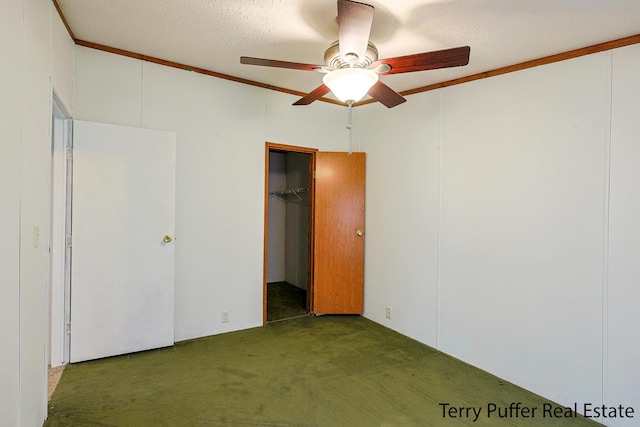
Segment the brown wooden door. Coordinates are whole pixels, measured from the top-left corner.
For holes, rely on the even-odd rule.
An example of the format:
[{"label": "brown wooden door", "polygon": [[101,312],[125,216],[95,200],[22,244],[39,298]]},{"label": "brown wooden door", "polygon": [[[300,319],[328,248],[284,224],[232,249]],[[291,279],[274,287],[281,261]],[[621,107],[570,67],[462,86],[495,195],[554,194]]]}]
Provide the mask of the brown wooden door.
[{"label": "brown wooden door", "polygon": [[313,312],[317,314],[362,314],[364,301],[364,228],[365,186],[365,153],[341,153],[317,152],[316,158],[315,201],[314,271],[313,294],[312,298]]}]

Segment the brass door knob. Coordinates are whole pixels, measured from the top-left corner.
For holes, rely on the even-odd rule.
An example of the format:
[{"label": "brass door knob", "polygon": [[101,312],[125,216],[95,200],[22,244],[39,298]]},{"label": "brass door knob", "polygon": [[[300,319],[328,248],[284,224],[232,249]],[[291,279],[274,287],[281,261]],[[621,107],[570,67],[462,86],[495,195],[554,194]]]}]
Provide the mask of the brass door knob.
[{"label": "brass door knob", "polygon": [[363,234],[362,230],[357,230],[356,233],[357,236],[362,236]]},{"label": "brass door knob", "polygon": [[166,243],[170,243],[172,241],[172,237],[168,235],[166,235],[163,237],[163,241]]}]

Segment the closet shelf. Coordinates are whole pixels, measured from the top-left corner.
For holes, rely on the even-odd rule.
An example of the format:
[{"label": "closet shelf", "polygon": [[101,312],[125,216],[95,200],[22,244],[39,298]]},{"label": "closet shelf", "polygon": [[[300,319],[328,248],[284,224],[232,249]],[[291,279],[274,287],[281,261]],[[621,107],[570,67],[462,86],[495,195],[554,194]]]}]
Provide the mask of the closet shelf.
[{"label": "closet shelf", "polygon": [[298,200],[305,202],[300,195],[300,193],[305,193],[310,190],[307,188],[298,188],[296,189],[292,189],[280,191],[269,192],[269,196],[284,201],[291,200],[286,196],[294,195]]}]

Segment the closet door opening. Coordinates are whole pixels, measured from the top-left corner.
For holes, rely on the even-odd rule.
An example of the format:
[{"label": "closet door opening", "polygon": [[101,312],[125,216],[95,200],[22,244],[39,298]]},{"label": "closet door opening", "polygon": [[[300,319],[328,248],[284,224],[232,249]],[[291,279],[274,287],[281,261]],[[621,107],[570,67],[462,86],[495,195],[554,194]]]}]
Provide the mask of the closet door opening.
[{"label": "closet door opening", "polygon": [[263,323],[278,321],[308,315],[312,313],[313,265],[313,221],[314,185],[313,174],[316,150],[306,148],[267,143],[266,151],[265,204],[265,262]]}]

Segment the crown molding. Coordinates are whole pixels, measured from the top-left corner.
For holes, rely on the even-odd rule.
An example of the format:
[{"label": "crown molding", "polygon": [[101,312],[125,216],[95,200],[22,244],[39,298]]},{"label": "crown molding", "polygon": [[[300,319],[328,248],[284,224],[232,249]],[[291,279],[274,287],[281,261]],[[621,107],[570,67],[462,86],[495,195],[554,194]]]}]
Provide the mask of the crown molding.
[{"label": "crown molding", "polygon": [[[540,58],[459,78],[399,92],[402,97],[492,77],[575,58],[627,46],[640,43],[640,34],[635,35]],[[76,38],[61,10],[57,0],[52,0],[55,7],[70,36],[77,45],[137,59],[171,67],[199,73],[214,77],[302,97],[307,95],[307,93],[276,86],[200,68],[124,50],[87,41]],[[331,98],[319,98],[320,101],[342,106],[347,105]],[[353,104],[354,107],[365,105],[377,102],[373,98]]]}]

